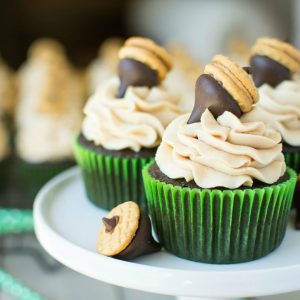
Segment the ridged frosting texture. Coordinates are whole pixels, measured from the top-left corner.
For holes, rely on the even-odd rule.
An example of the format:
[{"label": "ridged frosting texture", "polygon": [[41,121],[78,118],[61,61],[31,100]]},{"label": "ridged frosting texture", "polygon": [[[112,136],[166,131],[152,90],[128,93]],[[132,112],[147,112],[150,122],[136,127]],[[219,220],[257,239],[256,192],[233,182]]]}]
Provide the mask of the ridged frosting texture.
[{"label": "ridged frosting texture", "polygon": [[291,81],[293,80],[288,80],[284,81],[274,88],[266,84],[259,88],[260,101],[250,113],[245,116],[245,120],[260,120],[270,125],[281,133],[283,141],[292,146],[300,146],[300,80]]},{"label": "ridged frosting texture", "polygon": [[154,148],[160,143],[165,127],[175,118],[180,114],[180,109],[177,104],[179,100],[162,87],[155,87],[151,88],[143,87],[129,87],[126,92],[124,98],[119,99],[115,97],[119,84],[118,78],[114,78],[103,85],[99,87],[94,95],[92,95],[85,107],[84,112],[85,116],[82,127],[83,134],[87,140],[93,141],[95,145],[100,145],[107,149],[114,150],[119,150],[128,148],[136,152],[143,148]]},{"label": "ridged frosting texture", "polygon": [[201,122],[191,124],[187,124],[188,114],[179,117],[170,124],[165,131],[162,142],[158,149],[156,156],[156,162],[161,171],[170,178],[176,179],[183,178],[188,182],[194,180],[197,185],[201,188],[207,188],[222,187],[233,189],[243,186],[247,186],[252,187],[254,178],[269,185],[275,182],[284,174],[286,168],[282,151],[281,138],[279,132],[269,128],[263,122],[244,122],[231,113],[226,111],[216,119],[207,109],[201,117]]}]

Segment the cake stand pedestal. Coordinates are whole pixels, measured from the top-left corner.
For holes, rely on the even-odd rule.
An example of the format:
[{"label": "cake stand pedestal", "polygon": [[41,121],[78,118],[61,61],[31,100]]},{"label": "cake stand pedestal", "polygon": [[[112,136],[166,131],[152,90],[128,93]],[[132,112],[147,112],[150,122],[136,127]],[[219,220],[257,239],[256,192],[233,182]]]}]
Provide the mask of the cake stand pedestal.
[{"label": "cake stand pedestal", "polygon": [[129,262],[123,261],[100,255],[96,252],[96,241],[101,219],[107,212],[96,207],[86,199],[79,168],[75,167],[59,175],[46,184],[38,195],[34,205],[34,218],[36,235],[41,244],[49,254],[66,266],[89,277],[118,286],[155,293],[176,296],[183,300],[199,298],[212,298],[227,299],[271,295],[300,290],[300,232],[295,231],[290,225],[282,245],[277,250],[263,258],[247,263],[228,265],[213,265],[194,262],[179,258],[165,251],[141,257]]}]

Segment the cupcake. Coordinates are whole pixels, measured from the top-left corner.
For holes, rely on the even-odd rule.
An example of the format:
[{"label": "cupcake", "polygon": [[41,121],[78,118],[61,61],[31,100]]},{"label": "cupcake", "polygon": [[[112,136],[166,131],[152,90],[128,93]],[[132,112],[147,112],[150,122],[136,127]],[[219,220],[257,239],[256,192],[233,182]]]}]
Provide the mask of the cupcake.
[{"label": "cupcake", "polygon": [[154,161],[150,163],[142,170],[150,215],[159,240],[166,250],[180,257],[195,261],[220,264],[245,262],[256,259],[268,254],[279,246],[284,236],[297,175],[292,169],[286,169],[282,148],[280,133],[257,120],[244,121],[244,117],[249,113],[258,99],[257,91],[251,78],[246,71],[223,55],[217,55],[205,68],[204,73],[196,81],[195,104],[192,113],[183,115],[172,121],[165,131]]},{"label": "cupcake", "polygon": [[[255,119],[267,123],[281,133],[283,144],[283,151],[287,165],[295,169],[298,174],[300,173],[300,81],[296,77],[300,67],[300,51],[290,44],[281,40],[270,38],[259,38],[252,48],[252,55],[250,60],[252,76],[259,92],[260,100],[253,110],[248,116],[248,120]],[[297,214],[296,227],[300,230],[300,211]],[[300,201],[296,195],[295,200],[295,206],[300,210]]]},{"label": "cupcake", "polygon": [[169,52],[172,58],[173,64],[173,68],[169,73],[164,83],[167,89],[168,89],[176,94],[179,94],[181,99],[180,104],[183,111],[188,112],[193,108],[194,98],[194,84],[197,78],[202,71],[202,69],[199,63],[188,51],[181,47],[177,46],[170,46]]},{"label": "cupcake", "polygon": [[16,85],[14,73],[12,71],[5,63],[0,56],[0,111],[3,115],[6,122],[8,123],[9,127],[13,127],[12,124],[16,103]]},{"label": "cupcake", "polygon": [[10,174],[10,169],[9,171],[10,166],[9,159],[10,148],[9,137],[7,130],[2,119],[0,117],[0,197],[5,194],[5,190],[7,186],[8,182],[8,174]]},{"label": "cupcake", "polygon": [[79,129],[82,121],[82,115],[83,99],[81,82],[76,73],[68,62],[65,56],[64,50],[60,44],[55,41],[47,39],[43,39],[35,42],[29,50],[29,55],[28,60],[22,67],[19,74],[19,103],[16,114],[16,123],[17,127],[16,142],[16,146],[17,154],[19,158],[16,166],[17,172],[20,177],[18,180],[23,198],[26,198],[30,206],[40,187],[51,178],[63,170],[74,164],[74,159],[72,149],[72,138]]},{"label": "cupcake", "polygon": [[98,52],[98,56],[88,67],[87,71],[88,91],[90,95],[96,91],[97,87],[109,79],[117,74],[118,60],[118,53],[124,41],[120,38],[115,37],[111,37],[104,41],[101,45]]},{"label": "cupcake", "polygon": [[99,207],[110,210],[117,205],[129,200],[136,202],[140,205],[142,210],[146,210],[146,204],[141,173],[142,167],[154,158],[155,153],[165,128],[172,120],[180,114],[178,103],[179,99],[170,94],[161,84],[171,67],[171,61],[167,52],[151,40],[139,37],[135,37],[127,40],[119,53],[119,78],[112,78],[98,88],[88,101],[84,109],[85,116],[80,133],[74,140],[74,148],[77,161],[82,170],[86,191],[89,200]]}]

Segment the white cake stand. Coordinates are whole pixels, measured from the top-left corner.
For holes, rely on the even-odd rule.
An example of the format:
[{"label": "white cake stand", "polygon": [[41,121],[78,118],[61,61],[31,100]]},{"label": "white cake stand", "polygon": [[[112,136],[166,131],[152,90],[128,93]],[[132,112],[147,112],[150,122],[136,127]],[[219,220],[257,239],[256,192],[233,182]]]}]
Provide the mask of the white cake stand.
[{"label": "white cake stand", "polygon": [[139,258],[131,262],[122,261],[100,255],[96,251],[95,246],[98,231],[101,223],[101,218],[107,213],[87,201],[79,169],[75,167],[63,173],[52,180],[40,191],[34,205],[34,215],[36,236],[42,245],[52,256],[63,264],[76,271],[92,278],[122,287],[156,293],[176,296],[186,300],[186,297],[203,297],[223,299],[227,298],[251,297],[276,294],[300,290],[300,233],[290,227],[282,244],[278,249],[264,258],[248,263],[229,265],[213,265],[193,262],[179,258],[164,251]]}]

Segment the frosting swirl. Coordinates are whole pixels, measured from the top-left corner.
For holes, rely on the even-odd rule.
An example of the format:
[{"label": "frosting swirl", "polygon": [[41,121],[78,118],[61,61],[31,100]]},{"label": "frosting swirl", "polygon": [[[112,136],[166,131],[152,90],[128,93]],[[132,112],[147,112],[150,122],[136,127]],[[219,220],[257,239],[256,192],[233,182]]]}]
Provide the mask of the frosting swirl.
[{"label": "frosting swirl", "polygon": [[98,88],[95,94],[91,96],[86,105],[84,110],[85,116],[82,127],[82,132],[86,139],[92,141],[97,145],[101,145],[106,148],[112,150],[119,150],[129,148],[137,152],[143,147],[150,148],[154,148],[160,143],[165,127],[176,117],[180,114],[180,109],[177,104],[178,99],[161,87],[155,87],[151,88],[143,87],[129,87],[126,92],[124,98],[119,99],[115,96],[119,86],[119,80],[114,78]]},{"label": "frosting swirl", "polygon": [[184,178],[187,182],[194,180],[199,187],[204,188],[223,187],[233,189],[242,186],[252,186],[254,178],[270,185],[275,182],[285,173],[285,163],[280,142],[281,138],[279,132],[267,127],[261,122],[244,122],[231,113],[226,111],[216,120],[208,109],[202,114],[201,122],[187,124],[188,114],[179,117],[172,122],[167,128],[163,136],[163,140],[157,151],[156,158],[157,165],[164,174],[173,179]]},{"label": "frosting swirl", "polygon": [[266,84],[259,88],[260,100],[251,112],[244,117],[244,121],[253,120],[259,120],[269,124],[271,126],[280,132],[284,141],[291,146],[300,146],[300,80],[289,81],[284,81],[274,88]]}]

